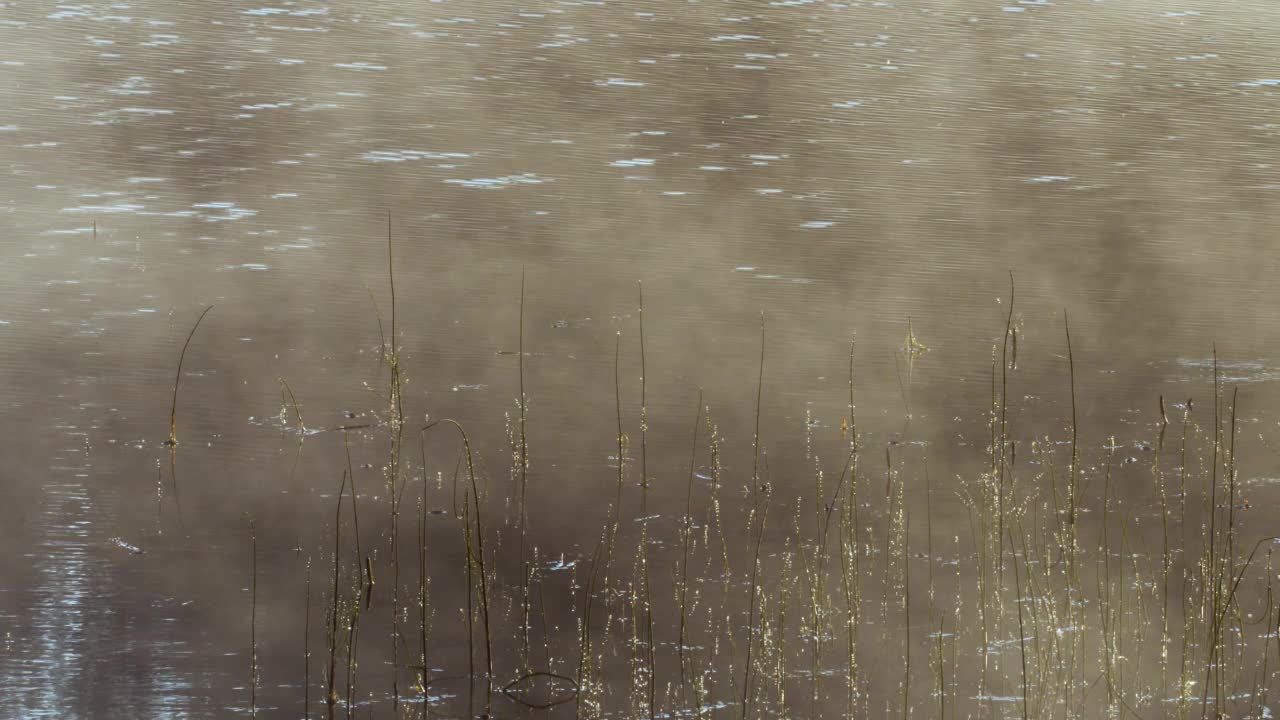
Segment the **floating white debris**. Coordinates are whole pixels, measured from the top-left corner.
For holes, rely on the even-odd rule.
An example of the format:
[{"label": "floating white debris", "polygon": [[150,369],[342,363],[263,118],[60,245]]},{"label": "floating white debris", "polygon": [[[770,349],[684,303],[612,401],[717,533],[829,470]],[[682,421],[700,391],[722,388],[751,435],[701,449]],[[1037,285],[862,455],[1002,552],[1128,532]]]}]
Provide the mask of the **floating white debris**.
[{"label": "floating white debris", "polygon": [[501,189],[512,185],[531,184],[540,184],[551,181],[549,179],[540,177],[533,173],[526,173],[517,175],[511,175],[493,178],[453,179],[447,179],[442,182],[469,188],[484,189]]},{"label": "floating white debris", "polygon": [[388,69],[388,66],[359,61],[351,63],[335,63],[333,67],[341,69],[346,69],[364,71],[384,71]]},{"label": "floating white debris", "polygon": [[655,164],[656,160],[649,158],[634,158],[627,160],[617,160],[609,163],[610,166],[623,168],[651,166]]},{"label": "floating white debris", "polygon": [[125,213],[136,212],[145,208],[145,205],[123,203],[112,205],[88,205],[71,208],[64,208],[61,212],[71,213],[98,214]]},{"label": "floating white debris", "polygon": [[78,227],[80,228],[48,230],[41,233],[44,235],[85,235],[93,233],[93,227]]},{"label": "floating white debris", "polygon": [[467,153],[451,152],[438,152],[415,150],[381,150],[366,152],[361,159],[372,162],[401,162],[426,159],[435,160],[469,159],[473,156]]}]

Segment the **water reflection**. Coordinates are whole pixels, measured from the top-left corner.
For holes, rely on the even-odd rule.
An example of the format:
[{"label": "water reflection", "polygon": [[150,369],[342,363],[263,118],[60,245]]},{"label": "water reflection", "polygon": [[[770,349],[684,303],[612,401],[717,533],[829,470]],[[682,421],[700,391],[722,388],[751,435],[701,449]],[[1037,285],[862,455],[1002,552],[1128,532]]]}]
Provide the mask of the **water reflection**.
[{"label": "water reflection", "polygon": [[[381,348],[390,324],[382,221],[393,211],[407,403],[414,422],[457,416],[474,435],[493,492],[502,489],[516,381],[517,278],[528,269],[526,359],[535,459],[531,501],[546,586],[578,600],[617,464],[635,474],[637,343],[632,282],[646,281],[649,414],[656,553],[676,544],[691,401],[705,389],[727,443],[728,497],[740,504],[751,442],[757,312],[767,309],[772,329],[763,422],[778,491],[808,488],[814,456],[839,457],[834,436],[846,412],[847,342],[854,337],[858,404],[868,447],[922,455],[948,481],[981,472],[989,433],[992,351],[1005,321],[1006,268],[1017,275],[1019,356],[1011,395],[1023,440],[1061,450],[1066,389],[1060,311],[1071,309],[1089,470],[1115,460],[1127,493],[1149,488],[1158,396],[1166,396],[1175,422],[1188,396],[1209,413],[1212,343],[1220,346],[1222,383],[1242,386],[1242,487],[1249,487],[1253,528],[1277,490],[1259,463],[1270,460],[1277,361],[1276,148],[1274,47],[1280,42],[1280,9],[1262,1],[1166,8],[1102,3],[1071,9],[1041,1],[916,3],[785,1],[758,3],[290,3],[247,7],[159,2],[0,7],[0,145],[5,171],[0,178],[0,435],[9,439],[0,608],[7,623],[0,673],[24,716],[217,716],[244,706],[244,515],[264,527],[263,663],[272,673],[263,703],[300,705],[300,566],[329,547],[331,506],[347,456],[333,429],[349,425],[368,545],[380,535],[387,442]],[[206,344],[186,371],[179,480],[157,480],[175,355],[189,317],[216,301]],[[459,599],[457,529],[432,513],[442,607]],[[457,504],[446,488],[456,458],[437,447],[412,479],[434,512]],[[970,521],[953,496],[935,509],[948,563],[961,564]],[[933,351],[900,376],[898,351],[909,317]],[[304,449],[279,397],[286,378],[310,422]],[[631,449],[620,461],[614,441],[615,377],[620,377]],[[440,619],[441,658],[461,656],[465,641],[452,616]],[[1152,556],[1150,507],[1133,541]],[[704,501],[714,474],[704,457],[695,476]],[[787,550],[781,533],[766,548],[778,563]],[[617,376],[612,352],[617,333],[625,338]]]}]

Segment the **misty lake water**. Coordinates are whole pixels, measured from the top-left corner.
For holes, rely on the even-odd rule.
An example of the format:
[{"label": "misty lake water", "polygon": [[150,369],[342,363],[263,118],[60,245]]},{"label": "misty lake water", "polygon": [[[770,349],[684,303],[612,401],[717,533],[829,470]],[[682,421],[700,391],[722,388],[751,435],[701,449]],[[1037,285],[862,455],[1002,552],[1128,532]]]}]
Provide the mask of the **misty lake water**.
[{"label": "misty lake water", "polygon": [[[0,718],[219,717],[324,717],[337,502],[351,462],[339,544],[344,603],[362,593],[356,531],[376,583],[357,638],[356,715],[555,717],[926,716],[950,717],[1020,717],[1033,696],[1043,717],[1199,713],[1215,610],[1241,619],[1222,632],[1234,663],[1202,701],[1234,718],[1262,712],[1274,657],[1267,549],[1246,567],[1249,548],[1278,530],[1280,222],[1280,6],[1273,3],[980,1],[534,2],[0,3],[0,480]],[[385,343],[398,345],[404,416],[399,569],[392,568],[388,492],[393,440]],[[492,614],[493,693],[486,702],[483,643],[463,534],[483,540]],[[572,701],[538,710],[499,691],[530,671],[585,681]],[[484,533],[461,527],[471,499],[455,430],[418,430],[445,417],[465,427],[476,457]],[[1079,521],[1064,521],[1073,404],[1063,312],[1070,316],[1082,496]],[[863,562],[857,668],[850,682],[841,562]],[[422,690],[417,523],[422,516],[433,618]],[[197,317],[212,304],[183,361],[175,453],[166,447],[177,357]],[[1087,583],[1064,586],[1062,537],[1077,525]],[[518,487],[521,342],[529,454],[523,524]],[[993,481],[1014,512],[1002,537],[980,496]],[[844,484],[852,364],[858,479]],[[1162,592],[1162,487],[1170,513],[1172,591]],[[348,716],[349,659],[340,654],[335,713]],[[816,593],[806,563],[825,541],[827,576]],[[608,577],[598,551],[617,510],[620,520]],[[596,617],[585,675],[580,650],[588,597]],[[642,447],[639,282],[644,286],[644,426]],[[625,435],[622,507],[616,508],[619,421]],[[1171,597],[1167,664],[1162,666],[1162,597]],[[683,649],[677,604],[684,586],[692,603]],[[1196,670],[1186,698],[1176,690],[1183,655]],[[395,338],[388,278],[388,231],[395,259]],[[766,346],[756,445],[761,312]],[[1225,568],[1196,575],[1206,546]],[[1239,596],[1209,598],[1240,571]],[[719,437],[714,458],[698,392]],[[1222,392],[1215,426],[1214,346]]]}]

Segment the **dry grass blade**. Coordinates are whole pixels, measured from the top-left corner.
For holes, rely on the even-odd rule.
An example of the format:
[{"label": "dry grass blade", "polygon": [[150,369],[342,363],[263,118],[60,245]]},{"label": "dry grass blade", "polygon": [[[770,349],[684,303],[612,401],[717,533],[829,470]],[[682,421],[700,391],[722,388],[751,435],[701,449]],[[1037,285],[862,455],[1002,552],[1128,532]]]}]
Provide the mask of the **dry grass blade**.
[{"label": "dry grass blade", "polygon": [[213,305],[208,305],[198,318],[188,335],[181,351],[176,373],[172,400],[169,437],[165,444],[171,447],[177,447],[176,426],[176,412],[180,382],[182,374],[182,368],[187,350],[199,326],[207,314],[213,309]]}]

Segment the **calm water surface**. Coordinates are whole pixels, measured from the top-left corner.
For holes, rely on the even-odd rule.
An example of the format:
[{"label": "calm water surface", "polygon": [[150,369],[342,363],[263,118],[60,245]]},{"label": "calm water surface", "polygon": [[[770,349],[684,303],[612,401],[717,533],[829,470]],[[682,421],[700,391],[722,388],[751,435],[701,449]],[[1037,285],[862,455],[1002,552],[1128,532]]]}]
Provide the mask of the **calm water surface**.
[{"label": "calm water surface", "polygon": [[[360,706],[389,718],[392,674],[420,710],[410,668],[390,668],[387,377],[379,346],[391,327],[386,234],[394,236],[397,339],[405,379],[407,505],[438,511],[449,510],[457,446],[439,430],[420,451],[417,430],[429,418],[456,417],[471,433],[486,486],[504,645],[494,656],[502,684],[517,676],[519,575],[509,430],[517,418],[521,272],[525,276],[524,343],[530,455],[527,514],[543,596],[533,608],[542,667],[573,676],[586,566],[609,515],[617,469],[614,349],[620,348],[624,432],[629,436],[623,534],[633,550],[643,523],[653,536],[661,650],[676,660],[669,604],[699,388],[724,438],[723,498],[738,572],[744,568],[761,311],[767,324],[761,436],[777,504],[762,554],[778,567],[793,550],[794,497],[811,489],[816,455],[831,484],[841,468],[851,339],[868,489],[882,486],[886,446],[910,484],[932,471],[935,557],[912,561],[913,584],[937,567],[949,609],[973,589],[951,564],[973,552],[961,487],[987,463],[993,348],[1001,345],[1013,272],[1018,353],[1007,396],[1025,464],[1033,437],[1063,445],[1070,406],[1062,310],[1071,312],[1083,463],[1094,471],[1109,459],[1136,518],[1129,550],[1148,564],[1160,545],[1150,468],[1162,394],[1176,427],[1190,396],[1203,457],[1212,416],[1211,356],[1216,341],[1226,394],[1240,386],[1241,544],[1273,531],[1280,332],[1275,229],[1280,218],[1280,6],[1267,2],[674,2],[142,2],[58,4],[0,1],[0,480],[0,676],[3,717],[222,717],[249,712],[250,518],[257,522],[259,707],[265,717],[301,717],[306,564],[312,564],[310,712],[320,716],[334,506],[346,461],[341,431],[299,433],[282,378],[311,431],[366,424],[347,433],[368,554],[376,554],[378,602],[361,639]],[[466,673],[463,556],[456,520],[429,514],[436,676]],[[638,281],[643,282],[650,520],[640,518]],[[174,466],[165,447],[175,364],[191,323],[213,304],[185,359]],[[960,690],[961,711],[1016,715],[1018,705]],[[932,713],[928,659],[918,659],[915,713]],[[900,695],[893,672],[867,671],[874,702]],[[910,611],[921,658],[928,658],[930,619],[923,602]],[[443,716],[465,715],[461,683],[431,701]],[[710,498],[706,436],[696,460],[699,515]],[[606,710],[624,717],[631,688],[611,685]],[[738,717],[726,669],[717,714]],[[911,525],[912,550],[924,553],[923,504]],[[845,694],[833,680],[821,700],[837,716]],[[807,660],[795,661],[796,698],[807,699]],[[658,695],[675,698],[679,671],[665,670]],[[405,559],[402,594],[416,592],[416,561]],[[907,363],[908,322],[927,352]],[[843,672],[838,648],[822,671]],[[988,696],[1017,696],[1008,681]]]}]

